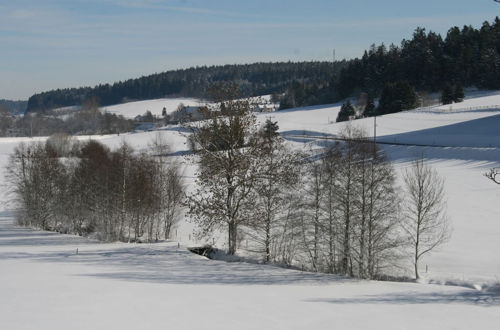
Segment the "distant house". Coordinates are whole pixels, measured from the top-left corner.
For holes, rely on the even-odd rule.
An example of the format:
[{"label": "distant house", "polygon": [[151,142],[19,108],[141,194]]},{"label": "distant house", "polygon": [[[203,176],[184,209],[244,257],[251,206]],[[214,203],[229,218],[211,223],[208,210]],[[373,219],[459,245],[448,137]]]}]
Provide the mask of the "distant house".
[{"label": "distant house", "polygon": [[273,112],[277,109],[276,108],[274,104],[258,104],[253,107],[253,111],[262,113]]},{"label": "distant house", "polygon": [[184,106],[173,112],[171,116],[170,121],[175,123],[195,121],[202,120],[206,118],[205,113],[207,107],[199,106]]}]

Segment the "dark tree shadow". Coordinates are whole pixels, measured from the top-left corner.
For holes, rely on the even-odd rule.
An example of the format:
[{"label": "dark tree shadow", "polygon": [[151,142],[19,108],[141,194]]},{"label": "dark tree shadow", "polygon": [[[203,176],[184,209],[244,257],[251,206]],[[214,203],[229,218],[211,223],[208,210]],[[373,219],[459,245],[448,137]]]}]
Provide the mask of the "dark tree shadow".
[{"label": "dark tree shadow", "polygon": [[[141,244],[111,243],[112,244],[101,243],[76,236],[39,231],[18,227],[12,224],[12,220],[6,216],[0,220],[0,259],[25,259],[41,262],[55,262],[93,265],[102,271],[91,274],[83,274],[77,276],[88,276],[100,278],[108,278],[127,281],[148,282],[171,284],[199,284],[203,285],[220,284],[257,285],[316,284],[338,283],[352,280],[333,275],[304,272],[271,265],[240,262],[228,262],[208,259],[190,252],[185,248],[178,248],[177,243]],[[10,248],[3,252],[1,246],[19,247],[19,250],[14,252]],[[34,251],[25,247],[44,247],[39,251]]]}]

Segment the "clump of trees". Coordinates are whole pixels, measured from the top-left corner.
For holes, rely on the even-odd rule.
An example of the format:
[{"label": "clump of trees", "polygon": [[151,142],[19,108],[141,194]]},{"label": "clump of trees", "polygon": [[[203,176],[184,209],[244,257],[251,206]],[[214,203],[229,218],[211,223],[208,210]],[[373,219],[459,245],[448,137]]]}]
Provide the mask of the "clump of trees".
[{"label": "clump of trees", "polygon": [[336,122],[338,122],[347,121],[351,119],[354,119],[355,115],[355,110],[350,101],[348,101],[342,105],[337,117]]},{"label": "clump of trees", "polygon": [[375,106],[374,98],[364,92],[356,107],[352,105],[350,101],[348,101],[342,105],[336,121],[339,122],[366,117],[395,113],[416,108],[418,105],[418,95],[412,86],[407,81],[398,81],[393,83],[389,83],[384,86],[382,93],[377,106]]},{"label": "clump of trees", "polygon": [[395,113],[405,110],[416,108],[418,104],[417,101],[417,95],[414,89],[408,82],[404,81],[398,81],[398,82],[386,84],[383,90],[379,101],[379,105],[377,109],[377,114],[380,115]]},{"label": "clump of trees", "polygon": [[302,243],[302,262],[311,270],[335,273],[364,278],[375,278],[394,263],[403,245],[404,240],[398,233],[398,214],[399,200],[396,191],[394,170],[381,150],[366,139],[361,131],[349,127],[344,134],[345,142],[336,143],[328,148],[319,161],[308,163],[308,174],[303,177],[304,192],[300,209],[301,219],[299,223]]},{"label": "clump of trees", "polygon": [[165,160],[159,150],[164,150],[168,147],[160,137],[153,142],[150,152],[137,153],[125,142],[117,150],[111,150],[97,141],[92,140],[80,143],[64,135],[50,137],[45,143],[31,144],[20,144],[11,156],[8,168],[8,177],[14,188],[14,192],[19,206],[18,221],[21,225],[62,232],[83,235],[93,235],[105,241],[135,241],[141,239],[152,241],[169,238],[172,228],[178,220],[184,190],[178,164]]},{"label": "clump of trees", "polygon": [[362,57],[353,61],[350,65],[343,70],[338,81],[338,93],[341,98],[347,97],[356,92],[364,91],[378,94],[386,84],[404,79],[417,90],[436,92],[442,90],[445,84],[452,82],[468,87],[473,86],[489,89],[496,89],[500,87],[500,82],[497,62],[500,57],[499,38],[500,19],[496,17],[492,22],[485,21],[479,28],[468,26],[450,28],[445,36],[418,27],[410,39],[402,41],[400,45],[374,45],[364,53]]},{"label": "clump of trees", "polygon": [[15,120],[15,118],[12,114],[7,108],[0,105],[0,136],[5,136],[9,133],[9,129],[11,129]]},{"label": "clump of trees", "polygon": [[350,61],[341,66],[333,65],[340,69],[340,73],[336,74],[329,80],[313,81],[291,84],[283,98],[281,109],[285,108],[335,102],[362,93],[367,93],[376,97],[380,97],[386,85],[395,83],[404,80],[413,88],[420,93],[430,93],[443,91],[447,85],[452,84],[465,87],[476,87],[486,89],[500,89],[500,75],[498,63],[500,59],[500,20],[497,16],[492,22],[485,21],[479,28],[468,26],[450,28],[444,36],[431,31],[427,31],[423,28],[417,28],[410,39],[405,39],[398,45],[372,45],[361,57]]},{"label": "clump of trees", "polygon": [[66,114],[57,111],[53,111],[30,113],[24,116],[13,116],[6,112],[3,112],[0,108],[0,136],[48,136],[60,133],[75,135],[112,134],[117,134],[131,131],[134,126],[134,121],[127,119],[120,115],[100,111],[98,106],[84,107],[80,110],[76,111],[72,111]]},{"label": "clump of trees", "polygon": [[[264,261],[299,266],[308,270],[333,273],[364,278],[375,278],[388,271],[410,248],[418,257],[414,260],[416,271],[421,257],[446,240],[448,230],[443,212],[443,186],[434,172],[422,171],[422,163],[415,163],[415,169],[406,173],[407,197],[403,198],[396,184],[396,173],[382,150],[359,129],[348,126],[343,134],[343,141],[332,144],[320,152],[308,153],[294,151],[288,148],[278,133],[278,124],[268,119],[261,127],[256,123],[248,103],[239,99],[237,86],[226,86],[221,89],[221,99],[208,114],[210,119],[188,126],[192,132],[192,142],[199,167],[197,175],[197,189],[188,197],[189,213],[199,229],[200,237],[210,236],[215,229],[227,230],[228,254],[235,254],[239,247],[260,255]],[[414,181],[420,182],[422,174],[426,181],[419,197],[414,195]],[[416,211],[418,216],[414,217],[415,209],[421,207],[423,202],[425,210]]]}]

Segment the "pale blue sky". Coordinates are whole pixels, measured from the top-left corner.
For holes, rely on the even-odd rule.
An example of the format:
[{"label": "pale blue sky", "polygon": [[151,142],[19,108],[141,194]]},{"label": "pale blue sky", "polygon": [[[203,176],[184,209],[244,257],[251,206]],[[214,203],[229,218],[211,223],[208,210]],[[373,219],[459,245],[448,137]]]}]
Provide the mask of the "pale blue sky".
[{"label": "pale blue sky", "polygon": [[477,27],[485,20],[492,21],[500,12],[500,4],[489,0],[416,0],[412,1],[382,0],[361,1],[347,0],[143,0],[0,0],[0,98],[15,99],[26,99],[34,93],[55,88],[73,87],[117,81],[172,69],[201,65],[292,60],[331,60],[333,47],[339,59],[359,56],[372,43],[399,43],[401,39],[410,37],[417,25],[444,34],[450,26],[470,24]]}]

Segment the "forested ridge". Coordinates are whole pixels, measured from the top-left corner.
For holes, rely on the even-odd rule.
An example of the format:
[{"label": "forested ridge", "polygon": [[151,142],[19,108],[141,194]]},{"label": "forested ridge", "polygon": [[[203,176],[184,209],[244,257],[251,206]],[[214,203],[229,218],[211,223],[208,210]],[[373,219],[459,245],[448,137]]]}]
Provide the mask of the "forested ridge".
[{"label": "forested ridge", "polygon": [[28,111],[41,111],[54,108],[81,104],[92,98],[96,98],[102,106],[121,103],[125,101],[151,99],[172,96],[194,97],[201,98],[205,97],[209,87],[215,83],[232,81],[239,83],[243,96],[253,96],[284,92],[293,81],[308,81],[320,84],[333,78],[347,62],[343,61],[334,66],[329,62],[291,62],[259,63],[238,65],[206,66],[164,72],[138,78],[117,82],[113,84],[104,84],[93,87],[71,88],[54,90],[33,95],[28,101]]},{"label": "forested ridge", "polygon": [[208,89],[213,83],[230,81],[238,83],[244,96],[252,96],[277,93],[285,93],[281,98],[281,108],[286,108],[335,102],[360,93],[367,93],[374,97],[379,97],[385,86],[404,80],[417,91],[438,92],[450,84],[487,89],[500,89],[500,20],[497,16],[492,22],[485,21],[480,28],[469,26],[450,28],[445,36],[417,27],[411,39],[404,39],[400,45],[372,45],[361,57],[353,60],[336,62],[285,62],[214,66],[205,66],[164,72],[129,80],[89,87],[61,89],[36,94],[29,98],[28,111],[41,111],[53,108],[81,104],[91,98],[97,99],[101,105],[110,105],[132,100],[152,99],[169,96],[205,97]]},{"label": "forested ridge", "polygon": [[417,28],[411,39],[402,41],[399,46],[392,44],[388,46],[384,44],[378,45],[373,44],[362,56],[351,61],[342,69],[336,82],[328,85],[312,82],[293,83],[286,93],[282,100],[281,108],[286,108],[334,102],[362,93],[366,93],[373,97],[379,97],[386,86],[403,82],[407,84],[419,92],[440,92],[450,85],[457,85],[465,87],[475,87],[483,89],[500,89],[500,20],[497,16],[492,22],[485,21],[479,29],[469,26],[450,28],[444,37],[432,31],[427,32],[425,28]]},{"label": "forested ridge", "polygon": [[485,21],[479,29],[467,25],[462,28],[454,27],[450,29],[444,38],[440,35],[422,28],[417,28],[411,40],[403,40],[400,46],[391,45],[387,48],[385,45],[373,46],[365,52],[362,58],[354,60],[341,74],[338,83],[338,91],[340,96],[347,96],[358,90],[369,92],[380,92],[385,84],[401,80],[405,80],[418,90],[439,91],[448,83],[458,83],[464,86],[473,86],[486,89],[500,89],[500,20],[497,16],[492,23]]}]

